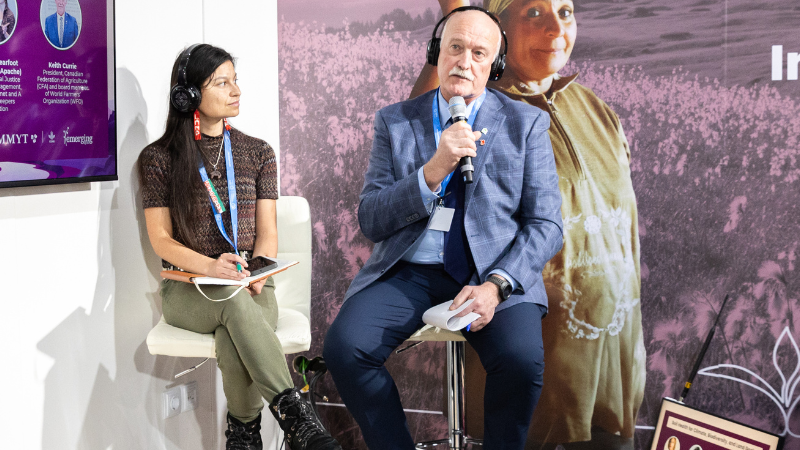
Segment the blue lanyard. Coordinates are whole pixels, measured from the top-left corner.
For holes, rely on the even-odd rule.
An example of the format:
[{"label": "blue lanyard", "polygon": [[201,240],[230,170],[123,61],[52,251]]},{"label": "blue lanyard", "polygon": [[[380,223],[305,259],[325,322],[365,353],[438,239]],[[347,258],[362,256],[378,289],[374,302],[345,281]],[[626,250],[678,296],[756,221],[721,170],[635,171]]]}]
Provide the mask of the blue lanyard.
[{"label": "blue lanyard", "polygon": [[[434,133],[436,149],[438,149],[441,135],[443,130],[442,129],[439,111],[439,91],[438,87],[435,96],[434,94],[432,110]],[[485,89],[479,98],[475,100],[475,103],[468,119],[468,124],[472,127],[478,112],[486,96],[486,92]],[[454,172],[449,174],[441,183],[441,196],[443,196],[447,186]]]},{"label": "blue lanyard", "polygon": [[[224,238],[233,246],[235,254],[238,254],[238,204],[237,200],[234,169],[229,131],[226,128],[223,135],[225,154],[226,171],[229,197],[230,210],[232,226],[233,241],[228,237],[222,220],[222,216],[215,206],[213,198],[210,193],[210,202],[217,226]],[[198,166],[201,177],[204,184],[209,182],[207,172],[201,157],[198,156],[199,162]]]}]

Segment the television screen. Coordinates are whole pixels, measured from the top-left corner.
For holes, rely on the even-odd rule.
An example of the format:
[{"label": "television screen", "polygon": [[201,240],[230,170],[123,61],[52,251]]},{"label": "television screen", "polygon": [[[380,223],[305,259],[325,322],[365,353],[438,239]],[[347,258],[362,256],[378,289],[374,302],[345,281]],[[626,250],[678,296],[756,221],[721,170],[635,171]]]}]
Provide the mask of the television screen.
[{"label": "television screen", "polygon": [[2,19],[0,27],[0,187],[97,181],[117,179],[116,155],[113,0],[0,0]]}]

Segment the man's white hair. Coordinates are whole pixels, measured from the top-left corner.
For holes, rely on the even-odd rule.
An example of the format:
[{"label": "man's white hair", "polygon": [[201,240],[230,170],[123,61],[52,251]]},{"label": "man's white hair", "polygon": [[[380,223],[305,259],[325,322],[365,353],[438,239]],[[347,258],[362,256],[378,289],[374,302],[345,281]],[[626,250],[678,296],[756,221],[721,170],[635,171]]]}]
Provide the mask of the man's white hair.
[{"label": "man's white hair", "polygon": [[[498,25],[498,34],[499,34],[496,51],[492,61],[496,60],[499,55],[501,49],[503,38],[502,34],[502,30],[498,24],[492,19],[493,24]],[[477,10],[467,10],[465,11],[460,11],[452,15],[444,22],[441,35],[441,39],[440,43],[443,41],[449,21],[457,14],[469,11],[479,11]],[[441,45],[440,50],[441,52]]]}]

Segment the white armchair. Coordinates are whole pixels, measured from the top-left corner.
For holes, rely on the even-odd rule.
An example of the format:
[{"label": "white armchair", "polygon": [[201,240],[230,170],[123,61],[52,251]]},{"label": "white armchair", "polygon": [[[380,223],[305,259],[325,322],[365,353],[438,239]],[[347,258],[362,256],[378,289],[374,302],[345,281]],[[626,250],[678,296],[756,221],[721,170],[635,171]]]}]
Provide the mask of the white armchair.
[{"label": "white armchair", "polygon": [[[274,276],[279,314],[276,333],[282,345],[285,355],[309,350],[311,341],[310,321],[311,273],[311,226],[309,205],[303,197],[283,196],[277,201],[278,249],[278,258],[300,261],[298,265]],[[181,357],[192,357],[215,358],[215,343],[213,334],[201,334],[174,327],[166,323],[163,317],[147,336],[147,345],[151,354]]]}]

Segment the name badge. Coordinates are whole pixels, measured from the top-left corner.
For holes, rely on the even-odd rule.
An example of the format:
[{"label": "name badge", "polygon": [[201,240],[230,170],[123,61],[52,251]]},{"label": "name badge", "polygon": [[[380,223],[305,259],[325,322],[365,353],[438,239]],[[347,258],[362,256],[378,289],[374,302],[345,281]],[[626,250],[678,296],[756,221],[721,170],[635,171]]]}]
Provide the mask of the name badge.
[{"label": "name badge", "polygon": [[453,208],[449,208],[439,205],[436,208],[431,219],[429,229],[438,231],[449,232],[455,211]]}]

